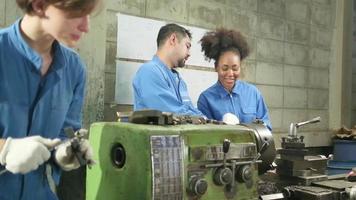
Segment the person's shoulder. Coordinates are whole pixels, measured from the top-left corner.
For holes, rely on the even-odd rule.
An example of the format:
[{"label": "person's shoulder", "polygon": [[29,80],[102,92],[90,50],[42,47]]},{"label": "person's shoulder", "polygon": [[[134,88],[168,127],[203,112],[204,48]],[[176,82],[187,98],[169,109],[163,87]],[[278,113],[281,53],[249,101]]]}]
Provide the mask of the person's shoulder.
[{"label": "person's shoulder", "polygon": [[151,73],[154,74],[159,72],[159,68],[156,63],[151,60],[151,61],[146,62],[142,64],[139,68],[137,72],[139,74],[143,73],[148,74],[146,73],[151,74]]},{"label": "person's shoulder", "polygon": [[81,58],[80,57],[79,53],[75,51],[75,50],[60,43],[58,43],[58,46],[63,55],[67,62],[69,62],[71,64],[79,65],[84,68],[85,67],[83,62]]},{"label": "person's shoulder", "polygon": [[203,95],[209,95],[218,94],[218,89],[219,85],[216,83],[215,83],[209,87],[200,94]]},{"label": "person's shoulder", "polygon": [[12,24],[12,25],[2,29],[0,29],[0,54],[10,54],[12,57],[12,52],[14,51],[11,51],[14,47],[16,43],[15,44],[13,40],[14,34],[14,24]]},{"label": "person's shoulder", "polygon": [[11,32],[11,26],[8,27],[0,29],[0,43],[1,43],[9,39]]},{"label": "person's shoulder", "polygon": [[239,85],[240,83],[243,88],[247,88],[253,90],[258,90],[256,86],[253,84],[246,81],[239,80]]},{"label": "person's shoulder", "polygon": [[1,42],[6,41],[10,41],[13,36],[17,34],[15,33],[19,31],[17,30],[20,22],[20,19],[19,19],[10,25],[4,28],[0,28],[0,40]]},{"label": "person's shoulder", "polygon": [[148,61],[144,63],[140,66],[140,69],[147,70],[152,70],[152,66],[153,66],[156,64],[152,61]]},{"label": "person's shoulder", "polygon": [[256,85],[253,84],[246,81],[241,81],[240,79],[239,84],[242,86],[240,86],[244,91],[248,91],[253,93],[260,94],[260,92]]},{"label": "person's shoulder", "polygon": [[66,46],[66,45],[59,43],[58,42],[59,46],[59,47],[65,56],[77,58],[79,58],[79,56],[78,52],[77,52],[73,49],[69,47]]},{"label": "person's shoulder", "polygon": [[9,33],[9,27],[4,28],[0,29],[0,37],[3,37],[8,35]]}]

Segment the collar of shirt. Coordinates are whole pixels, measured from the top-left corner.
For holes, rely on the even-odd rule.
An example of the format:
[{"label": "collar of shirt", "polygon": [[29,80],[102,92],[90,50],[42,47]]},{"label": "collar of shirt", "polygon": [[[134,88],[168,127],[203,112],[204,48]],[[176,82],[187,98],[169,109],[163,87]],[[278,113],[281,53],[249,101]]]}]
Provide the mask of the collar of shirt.
[{"label": "collar of shirt", "polygon": [[152,59],[156,64],[157,62],[157,66],[161,69],[166,72],[170,79],[171,78],[176,84],[179,81],[180,77],[179,72],[176,70],[169,67],[164,63],[160,59],[157,55],[154,55]]},{"label": "collar of shirt", "polygon": [[[40,55],[31,47],[28,44],[24,39],[21,33],[20,28],[20,24],[22,20],[23,19],[18,19],[13,25],[11,28],[11,32],[10,36],[12,43],[17,50],[26,58],[27,58],[29,62],[31,62],[37,71],[40,71],[42,64],[42,59]],[[65,60],[64,55],[60,47],[60,44],[55,40],[53,44],[54,51],[53,55],[54,55],[51,67],[50,71],[51,70],[57,70],[65,66]]]},{"label": "collar of shirt", "polygon": [[223,86],[218,80],[217,83],[215,85],[215,90],[220,97],[223,98],[230,95],[231,94],[236,95],[240,95],[240,87],[242,87],[241,81],[239,80],[238,79],[235,83],[235,84],[231,92],[231,93],[223,87]]},{"label": "collar of shirt", "polygon": [[164,69],[165,71],[173,73],[177,72],[177,71],[173,69],[168,66],[156,55],[154,55],[152,59],[152,61],[156,62],[160,68]]},{"label": "collar of shirt", "polygon": [[166,73],[168,79],[170,79],[170,81],[167,81],[173,84],[173,87],[177,96],[177,97],[181,102],[182,100],[182,98],[180,92],[180,76],[178,71],[169,67],[164,63],[162,61],[157,55],[154,55],[152,59],[153,62],[157,63],[157,66]]}]

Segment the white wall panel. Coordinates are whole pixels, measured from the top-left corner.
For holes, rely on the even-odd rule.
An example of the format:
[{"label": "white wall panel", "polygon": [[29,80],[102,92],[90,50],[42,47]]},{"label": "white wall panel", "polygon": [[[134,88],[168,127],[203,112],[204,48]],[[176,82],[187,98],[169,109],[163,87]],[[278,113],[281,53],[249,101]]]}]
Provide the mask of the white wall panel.
[{"label": "white wall panel", "polygon": [[[156,20],[133,16],[117,13],[118,20],[117,53],[117,58],[133,59],[144,60],[150,60],[157,50],[156,45],[156,39],[160,28],[170,22]],[[213,67],[213,63],[205,60],[201,48],[199,41],[201,37],[209,30],[200,28],[181,25],[190,30],[192,34],[192,40],[191,55],[189,59],[186,64],[204,67]]]},{"label": "white wall panel", "polygon": [[116,60],[116,73],[115,94],[115,101],[117,104],[121,104],[132,105],[133,103],[133,94],[132,81],[135,74],[138,69],[142,63],[123,61]]},{"label": "white wall panel", "polygon": [[217,73],[215,72],[206,71],[202,71],[186,69],[180,69],[179,71],[181,75],[181,76],[185,81],[187,85],[189,91],[188,91],[194,105],[196,106],[196,103],[199,97],[200,93],[212,85],[217,81]]}]

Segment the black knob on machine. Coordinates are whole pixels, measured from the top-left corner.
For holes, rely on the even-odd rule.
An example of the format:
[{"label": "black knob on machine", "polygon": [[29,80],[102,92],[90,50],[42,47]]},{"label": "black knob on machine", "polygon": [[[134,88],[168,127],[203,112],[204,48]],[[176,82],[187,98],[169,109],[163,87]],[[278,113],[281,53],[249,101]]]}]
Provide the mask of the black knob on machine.
[{"label": "black knob on machine", "polygon": [[282,192],[285,198],[292,198],[293,196],[293,191],[291,190],[287,187],[285,187]]},{"label": "black knob on machine", "polygon": [[233,174],[231,169],[229,168],[218,168],[214,174],[214,182],[218,185],[226,185],[231,183],[233,179]]},{"label": "black knob on machine", "polygon": [[243,165],[245,166],[241,166],[238,170],[237,174],[236,175],[237,180],[241,182],[247,182],[251,180],[253,175],[252,172],[250,165]]},{"label": "black knob on machine", "polygon": [[223,144],[223,153],[226,153],[224,154],[228,153],[230,146],[230,142],[231,144],[230,140],[226,139],[224,139]]},{"label": "black knob on machine", "polygon": [[202,178],[197,176],[194,176],[190,178],[189,184],[188,188],[190,192],[194,195],[199,195],[199,196],[203,195],[207,191],[208,185],[207,181],[206,180]]}]

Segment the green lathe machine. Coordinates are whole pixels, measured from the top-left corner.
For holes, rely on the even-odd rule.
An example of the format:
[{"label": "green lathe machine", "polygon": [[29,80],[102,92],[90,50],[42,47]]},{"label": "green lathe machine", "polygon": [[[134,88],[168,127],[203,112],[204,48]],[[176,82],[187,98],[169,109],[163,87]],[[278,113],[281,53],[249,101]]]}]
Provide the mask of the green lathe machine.
[{"label": "green lathe machine", "polygon": [[245,125],[226,125],[220,122],[185,116],[175,116],[169,113],[149,110],[136,112],[129,116],[128,122],[106,122],[92,124],[90,131],[90,142],[93,146],[97,165],[87,171],[87,177],[86,200],[167,200],[196,199],[215,200],[232,199],[237,200],[258,198],[257,190],[258,172],[264,172],[274,160],[276,154],[273,139],[270,131],[259,122]]}]

